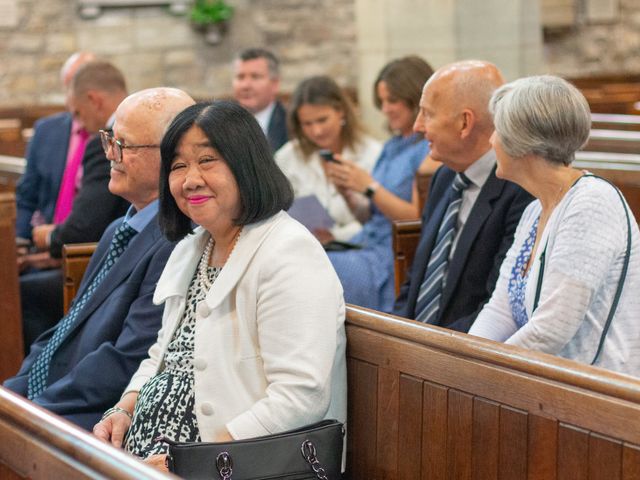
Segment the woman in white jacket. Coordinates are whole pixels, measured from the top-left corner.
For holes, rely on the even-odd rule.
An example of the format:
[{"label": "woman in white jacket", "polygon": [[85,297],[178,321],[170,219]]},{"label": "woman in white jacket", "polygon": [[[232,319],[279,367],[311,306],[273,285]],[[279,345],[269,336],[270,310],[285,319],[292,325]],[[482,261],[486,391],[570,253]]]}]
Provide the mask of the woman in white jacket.
[{"label": "woman in white jacket", "polygon": [[[161,224],[169,240],[180,239],[159,281],[153,301],[165,304],[163,323],[157,341],[131,381],[120,401],[95,427],[93,433],[119,447],[124,442],[125,449],[162,467],[167,446],[153,440],[160,434],[178,441],[219,441],[256,437],[299,427],[326,418],[346,419],[346,388],[344,304],[340,283],[323,249],[310,233],[285,213],[292,200],[291,187],[270,154],[268,143],[253,116],[230,101],[191,106],[176,117],[163,139],[160,202]],[[191,222],[201,225],[192,232]]]}]

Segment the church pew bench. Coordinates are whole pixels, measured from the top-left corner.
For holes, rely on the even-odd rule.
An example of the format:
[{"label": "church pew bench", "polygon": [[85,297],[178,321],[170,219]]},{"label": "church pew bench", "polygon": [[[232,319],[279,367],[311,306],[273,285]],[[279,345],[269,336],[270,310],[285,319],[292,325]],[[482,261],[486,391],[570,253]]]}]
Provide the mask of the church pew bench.
[{"label": "church pew bench", "polygon": [[24,158],[4,155],[0,155],[0,192],[15,192],[16,185],[19,179],[22,175],[26,167],[26,162]]},{"label": "church pew bench", "polygon": [[399,294],[401,286],[407,277],[408,271],[413,261],[420,237],[421,227],[421,220],[412,220],[410,221],[396,221],[392,223],[392,241],[394,256],[394,272],[395,292],[396,296]]},{"label": "church pew bench", "polygon": [[153,480],[163,480],[178,479],[174,475],[160,472],[118,449],[106,444],[63,419],[52,414],[8,390],[0,386],[0,477],[4,480],[13,480],[27,478],[35,480],[63,479],[68,480],[78,479]]},{"label": "church pew bench", "polygon": [[351,480],[378,479],[505,479],[514,480],[595,479],[628,480],[640,478],[640,380],[552,356],[478,338],[353,306],[347,308],[348,432],[348,470]]},{"label": "church pew bench", "polygon": [[12,118],[4,119],[0,118],[0,155],[23,156],[25,155],[25,149],[26,145],[23,140],[22,133],[22,125],[20,119]]},{"label": "church pew bench", "polygon": [[90,259],[98,244],[94,242],[90,243],[66,244],[62,248],[63,258],[63,293],[64,297],[63,302],[63,307],[65,314],[69,309],[70,305],[78,290],[81,281]]},{"label": "church pew bench", "polygon": [[611,114],[605,113],[594,113],[591,115],[592,121],[592,128],[595,129],[640,131],[640,115]]},{"label": "church pew bench", "polygon": [[588,151],[608,152],[619,153],[640,154],[640,132],[623,130],[592,129],[587,144],[583,150]]},{"label": "church pew bench", "polygon": [[24,355],[23,350],[21,312],[20,296],[18,278],[17,255],[15,236],[15,221],[16,215],[15,198],[12,193],[0,193],[0,317],[2,321],[2,335],[0,335],[0,382],[17,373]]}]

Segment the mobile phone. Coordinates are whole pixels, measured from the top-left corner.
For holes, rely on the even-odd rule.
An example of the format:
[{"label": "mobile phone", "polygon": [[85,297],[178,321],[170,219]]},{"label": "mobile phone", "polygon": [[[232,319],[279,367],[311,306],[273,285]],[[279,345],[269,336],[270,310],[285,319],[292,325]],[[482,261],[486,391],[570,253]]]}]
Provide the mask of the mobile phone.
[{"label": "mobile phone", "polygon": [[338,160],[334,158],[333,154],[330,150],[326,149],[322,149],[318,151],[318,153],[324,161],[336,163],[340,164],[341,162]]}]

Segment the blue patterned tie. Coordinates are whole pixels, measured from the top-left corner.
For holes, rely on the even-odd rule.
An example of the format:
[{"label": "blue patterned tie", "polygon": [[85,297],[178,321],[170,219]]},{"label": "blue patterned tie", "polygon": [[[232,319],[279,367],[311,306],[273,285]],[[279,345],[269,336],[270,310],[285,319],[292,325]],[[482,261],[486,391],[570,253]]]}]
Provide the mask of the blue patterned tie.
[{"label": "blue patterned tie", "polygon": [[106,257],[98,272],[84,293],[75,303],[66,316],[61,319],[52,337],[42,351],[30,369],[28,380],[28,396],[30,400],[40,395],[46,388],[50,365],[53,355],[75,322],[79,313],[86,304],[109,271],[126,248],[129,242],[137,232],[124,221],[115,231]]},{"label": "blue patterned tie", "polygon": [[441,298],[448,267],[448,262],[452,244],[456,233],[458,213],[462,202],[462,192],[470,185],[470,181],[463,173],[457,173],[450,190],[450,201],[440,225],[435,243],[420,289],[416,305],[416,315],[415,319],[421,322],[433,324],[437,322],[439,314]]}]

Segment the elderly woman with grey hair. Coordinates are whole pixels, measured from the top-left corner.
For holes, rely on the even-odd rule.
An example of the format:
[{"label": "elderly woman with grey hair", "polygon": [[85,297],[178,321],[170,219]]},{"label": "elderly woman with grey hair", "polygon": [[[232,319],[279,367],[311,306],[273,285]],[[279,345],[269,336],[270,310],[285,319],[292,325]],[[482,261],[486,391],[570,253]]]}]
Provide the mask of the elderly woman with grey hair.
[{"label": "elderly woman with grey hair", "polygon": [[492,143],[497,155],[497,176],[515,182],[537,198],[524,212],[516,232],[513,244],[502,265],[498,282],[490,300],[481,312],[469,333],[634,375],[640,374],[640,282],[639,230],[624,199],[617,189],[603,179],[571,167],[575,153],[588,139],[590,127],[590,110],[585,98],[577,89],[562,79],[550,75],[520,79],[503,86],[494,93],[491,103],[495,127]]}]

